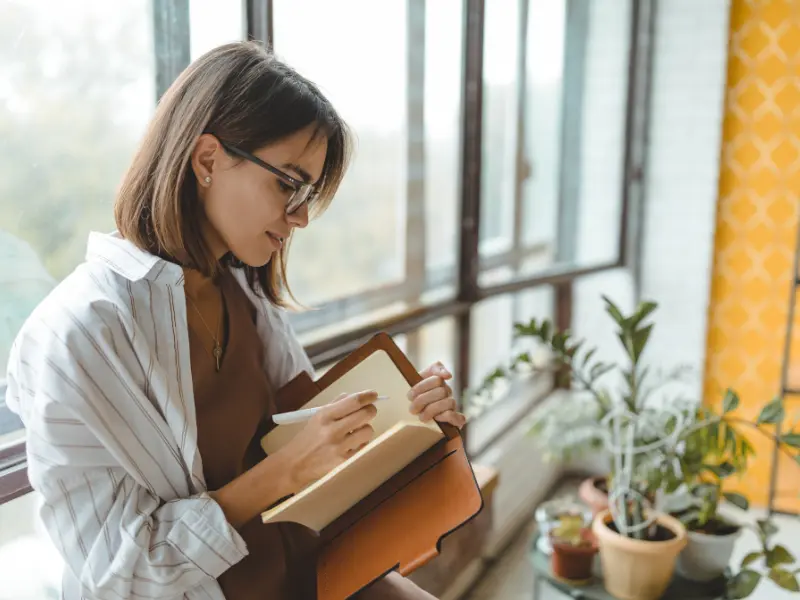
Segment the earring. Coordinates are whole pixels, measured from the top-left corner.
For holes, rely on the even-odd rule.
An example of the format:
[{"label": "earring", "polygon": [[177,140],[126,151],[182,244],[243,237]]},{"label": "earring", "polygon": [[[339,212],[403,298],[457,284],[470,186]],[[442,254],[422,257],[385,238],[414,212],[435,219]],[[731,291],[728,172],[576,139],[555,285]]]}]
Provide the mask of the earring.
[{"label": "earring", "polygon": [[211,178],[210,176],[206,176],[204,179],[204,181],[206,184],[210,184],[211,182]]}]

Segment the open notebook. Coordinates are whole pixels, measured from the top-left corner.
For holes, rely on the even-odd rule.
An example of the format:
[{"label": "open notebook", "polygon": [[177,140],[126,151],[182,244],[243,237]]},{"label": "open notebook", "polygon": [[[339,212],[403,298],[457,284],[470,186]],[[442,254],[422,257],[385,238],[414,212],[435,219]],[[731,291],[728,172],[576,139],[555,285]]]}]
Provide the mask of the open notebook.
[{"label": "open notebook", "polygon": [[[370,444],[323,477],[288,499],[262,514],[264,523],[287,521],[297,522],[319,532],[346,512],[444,438],[443,430],[435,422],[421,423],[416,415],[410,415],[407,394],[411,387],[389,355],[384,350],[377,350],[343,375],[301,407],[308,408],[320,406],[330,403],[343,393],[353,393],[364,390],[374,390],[390,399],[376,403],[378,411],[371,424],[375,430],[375,437]],[[306,424],[301,423],[277,426],[262,439],[262,448],[269,454],[279,449],[296,435]]]}]

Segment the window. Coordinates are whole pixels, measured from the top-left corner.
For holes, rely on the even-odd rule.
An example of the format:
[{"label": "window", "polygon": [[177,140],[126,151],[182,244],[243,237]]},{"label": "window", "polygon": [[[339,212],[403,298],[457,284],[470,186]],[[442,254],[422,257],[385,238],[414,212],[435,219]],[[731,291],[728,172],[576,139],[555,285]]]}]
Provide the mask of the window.
[{"label": "window", "polygon": [[[577,277],[621,266],[625,161],[634,131],[626,130],[626,99],[633,13],[630,0],[618,5],[560,0],[385,0],[229,0],[218,2],[165,0],[75,1],[65,10],[57,1],[4,0],[0,42],[4,78],[0,78],[0,150],[5,158],[0,183],[0,362],[3,366],[16,333],[35,305],[82,259],[89,230],[111,230],[113,193],[160,95],[190,61],[216,45],[263,31],[278,55],[323,88],[356,133],[358,147],[349,173],[328,213],[296,236],[290,259],[289,280],[299,300],[315,309],[291,317],[315,364],[322,370],[378,330],[390,332],[419,369],[439,359],[455,372],[454,390],[475,382],[511,350],[511,322],[534,316],[564,321],[570,309],[557,301]],[[19,421],[4,407],[4,367],[0,370],[0,519],[16,528],[1,528],[0,557],[36,549],[35,494],[24,495],[24,458]],[[523,398],[503,398],[470,426],[469,448],[473,455],[497,438],[534,398],[552,389],[549,380],[538,380]],[[14,593],[40,598],[56,592],[47,569],[39,586]]]},{"label": "window", "polygon": [[618,259],[621,214],[630,41],[630,1],[617,4],[545,0],[499,0],[486,5],[483,82],[483,148],[480,247],[482,269],[490,270],[500,264],[509,265],[505,281],[536,275],[554,267],[611,264]]},{"label": "window", "polygon": [[60,598],[63,561],[42,525],[39,519],[40,496],[34,492],[0,505],[0,585],[0,600],[56,600]]},{"label": "window", "polygon": [[[308,229],[294,233],[289,283],[300,301],[319,310],[296,316],[296,326],[307,341],[318,339],[367,319],[383,317],[454,295],[457,215],[461,38],[461,3],[454,0],[426,3],[395,0],[377,3],[366,0],[345,0],[333,3],[322,0],[274,0],[275,53],[319,85],[354,131],[357,139],[354,160],[331,209]],[[308,41],[330,39],[331,23],[336,23],[336,51],[324,52]],[[304,35],[298,37],[295,23],[304,22]]]},{"label": "window", "polygon": [[[112,205],[115,189],[152,112],[156,98],[151,8],[148,0],[58,2],[34,3],[8,0],[3,3],[0,42],[4,77],[0,87],[0,151],[3,157],[0,178],[0,372],[0,400],[5,399],[4,379],[9,349],[20,326],[40,300],[83,259],[88,231],[113,229]],[[0,449],[19,438],[19,421],[5,409],[4,400],[0,405]]]}]

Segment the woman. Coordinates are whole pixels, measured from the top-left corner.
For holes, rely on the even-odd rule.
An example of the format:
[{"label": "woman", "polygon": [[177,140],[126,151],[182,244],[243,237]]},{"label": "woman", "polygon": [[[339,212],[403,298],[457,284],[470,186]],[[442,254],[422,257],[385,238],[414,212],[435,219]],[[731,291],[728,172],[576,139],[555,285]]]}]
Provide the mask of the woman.
[{"label": "woman", "polygon": [[[43,498],[42,519],[66,562],[65,599],[265,599],[306,597],[314,573],[305,539],[282,526],[263,526],[257,517],[266,508],[324,474],[371,440],[375,393],[370,390],[343,397],[318,415],[284,449],[265,458],[258,444],[266,423],[276,410],[272,392],[311,366],[283,312],[287,245],[293,231],[326,208],[342,179],[348,156],[348,134],[344,123],[316,87],[253,43],[235,43],[212,50],[189,67],[165,94],[119,190],[115,207],[117,234],[90,236],[86,261],[67,277],[33,313],[15,341],[8,373],[8,403],[26,422],[30,482]],[[423,371],[424,381],[411,391],[411,413],[463,426],[446,380],[451,376],[439,363]],[[361,593],[365,598],[431,598],[408,581],[393,573]]]}]

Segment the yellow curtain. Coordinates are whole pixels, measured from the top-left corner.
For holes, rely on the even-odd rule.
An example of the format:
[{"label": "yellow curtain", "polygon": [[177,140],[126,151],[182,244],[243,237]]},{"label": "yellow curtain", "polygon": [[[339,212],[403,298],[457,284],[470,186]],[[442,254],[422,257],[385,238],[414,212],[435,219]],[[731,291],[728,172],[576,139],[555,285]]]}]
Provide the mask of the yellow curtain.
[{"label": "yellow curtain", "polygon": [[[791,286],[796,276],[793,272],[800,199],[800,2],[788,0],[733,0],[731,10],[729,56],[710,304],[704,391],[705,402],[719,405],[724,390],[729,386],[741,392],[740,416],[755,420],[760,406],[779,393]],[[750,436],[758,454],[746,476],[731,486],[747,494],[755,505],[766,505],[772,460],[772,445],[756,434]],[[800,511],[800,466],[785,457],[780,460],[776,509]],[[800,314],[793,329],[798,350],[791,359],[797,371],[793,384],[800,389]],[[800,397],[787,397],[787,413],[800,412]]]}]

